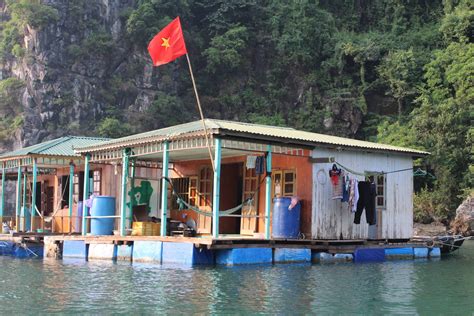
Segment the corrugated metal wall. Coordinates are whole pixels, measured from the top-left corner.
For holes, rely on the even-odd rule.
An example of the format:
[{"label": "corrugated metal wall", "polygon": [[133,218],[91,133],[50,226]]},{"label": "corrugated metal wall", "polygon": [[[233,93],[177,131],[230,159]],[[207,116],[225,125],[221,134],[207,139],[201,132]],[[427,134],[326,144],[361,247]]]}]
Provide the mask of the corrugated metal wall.
[{"label": "corrugated metal wall", "polygon": [[[360,225],[353,224],[354,214],[348,210],[348,204],[339,200],[332,200],[332,188],[328,173],[333,163],[313,163],[313,192],[312,225],[312,235],[314,239],[339,239],[341,235],[345,239],[368,239],[368,225],[365,219],[365,213],[363,213]],[[377,225],[378,234],[377,238],[408,238],[412,237],[413,221],[413,173],[409,171],[386,174],[386,209],[382,209],[378,212]],[[335,157],[336,161],[350,169],[358,172],[371,171],[390,171],[411,168],[413,164],[412,159],[409,155],[397,154],[383,154],[354,151],[341,151],[326,149],[315,149],[312,154],[313,158],[328,157]],[[363,181],[364,176],[351,176]]]}]

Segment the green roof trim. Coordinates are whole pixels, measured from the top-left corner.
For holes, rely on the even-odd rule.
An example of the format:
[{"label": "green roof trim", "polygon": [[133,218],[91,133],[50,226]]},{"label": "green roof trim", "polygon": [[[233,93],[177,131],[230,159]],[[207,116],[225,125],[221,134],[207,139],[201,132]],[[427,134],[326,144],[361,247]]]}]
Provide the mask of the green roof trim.
[{"label": "green roof trim", "polygon": [[16,157],[22,157],[30,155],[58,156],[65,157],[70,157],[81,156],[74,151],[75,148],[86,146],[91,146],[111,140],[107,138],[90,137],[72,136],[67,136],[51,140],[9,152],[0,155],[0,160],[7,160]]},{"label": "green roof trim", "polygon": [[[238,137],[254,139],[259,137],[270,138],[275,142],[280,142],[286,144],[299,144],[304,143],[311,146],[323,145],[390,152],[396,152],[421,156],[429,155],[429,152],[414,149],[395,146],[359,140],[316,133],[298,130],[288,127],[280,127],[240,122],[211,119],[206,119],[206,125],[210,133],[214,135],[227,135],[231,134]],[[171,140],[185,135],[199,132],[203,132],[202,121],[194,121],[187,123],[178,125],[116,139],[87,146],[78,147],[77,151],[81,153],[89,152],[93,152],[115,148],[121,148],[130,147],[135,145],[163,140]]]}]

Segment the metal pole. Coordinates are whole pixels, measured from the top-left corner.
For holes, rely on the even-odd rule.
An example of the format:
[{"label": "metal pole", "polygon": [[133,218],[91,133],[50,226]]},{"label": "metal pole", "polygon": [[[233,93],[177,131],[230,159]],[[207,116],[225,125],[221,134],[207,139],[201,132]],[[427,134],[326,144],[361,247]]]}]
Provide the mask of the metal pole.
[{"label": "metal pole", "polygon": [[37,179],[37,161],[35,157],[33,160],[33,168],[32,183],[31,202],[31,216],[30,231],[32,231],[33,233],[34,227],[34,220],[36,212],[36,199]]},{"label": "metal pole", "polygon": [[220,202],[220,184],[221,162],[221,139],[215,138],[215,169],[213,185],[213,197],[212,232],[213,238],[219,238],[219,224]]},{"label": "metal pole", "polygon": [[21,183],[22,175],[21,166],[18,166],[17,184],[16,193],[17,200],[16,201],[16,211],[15,215],[16,219],[15,218],[16,224],[15,222],[16,228],[16,230],[19,231],[20,214],[21,208]]},{"label": "metal pole", "polygon": [[86,154],[85,158],[84,167],[84,185],[83,200],[83,204],[82,225],[82,235],[86,236],[87,230],[87,214],[88,209],[86,205],[86,201],[89,197],[89,173],[90,169],[89,166],[90,154]]},{"label": "metal pole", "polygon": [[168,166],[169,162],[169,142],[165,140],[164,145],[163,151],[162,172],[162,184],[161,207],[161,221],[160,236],[166,236],[167,228],[167,219],[168,197],[168,183],[166,179],[168,178],[169,174]]},{"label": "metal pole", "polygon": [[126,216],[127,204],[126,206],[127,198],[127,183],[129,168],[129,161],[130,149],[127,148],[123,150],[122,165],[122,170],[121,193],[121,201],[120,224],[120,232],[121,236],[126,236]]},{"label": "metal pole", "polygon": [[68,203],[69,209],[69,232],[72,232],[72,222],[73,208],[74,182],[74,177],[75,167],[73,163],[73,162],[70,163],[69,174],[69,199]]},{"label": "metal pole", "polygon": [[6,172],[5,165],[6,164],[2,163],[2,171],[1,190],[2,190],[0,198],[0,226],[3,222],[3,218],[5,205],[5,186]]},{"label": "metal pole", "polygon": [[27,181],[27,171],[25,168],[25,172],[23,174],[23,181],[22,200],[22,206],[21,210],[22,218],[22,231],[27,231],[27,208],[26,201]]},{"label": "metal pole", "polygon": [[195,82],[191,64],[190,59],[188,54],[186,52],[186,56],[192,81],[193,86],[197,103],[201,119],[203,126],[205,132],[206,144],[210,158],[212,167],[213,167],[213,171],[216,172],[215,165],[212,155],[208,133],[208,130],[205,121],[198,93]]},{"label": "metal pole", "polygon": [[272,186],[271,180],[272,162],[272,158],[271,145],[267,145],[266,174],[266,188],[265,211],[265,237],[266,239],[270,239],[270,224],[271,204],[271,184]]}]

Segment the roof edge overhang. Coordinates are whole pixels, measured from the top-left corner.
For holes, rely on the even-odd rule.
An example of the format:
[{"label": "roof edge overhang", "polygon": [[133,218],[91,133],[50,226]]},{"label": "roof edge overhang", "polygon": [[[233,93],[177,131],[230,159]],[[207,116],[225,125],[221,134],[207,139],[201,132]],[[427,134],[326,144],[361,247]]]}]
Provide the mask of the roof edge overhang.
[{"label": "roof edge overhang", "polygon": [[[74,148],[75,152],[81,155],[89,153],[93,153],[103,151],[131,148],[141,145],[153,143],[161,143],[167,141],[171,141],[178,140],[187,139],[195,137],[201,137],[205,136],[205,131],[200,131],[194,132],[180,134],[175,136],[171,135],[162,136],[164,135],[147,137],[142,139],[125,140],[109,143],[100,144],[95,146],[82,147]],[[212,136],[213,135],[219,134],[218,129],[208,129],[208,135]]]},{"label": "roof edge overhang", "polygon": [[283,144],[289,146],[301,146],[310,149],[314,149],[314,147],[318,145],[322,146],[326,148],[345,148],[354,150],[383,153],[394,153],[404,155],[408,155],[414,158],[422,158],[431,155],[429,152],[408,149],[405,151],[395,149],[388,149],[372,148],[361,146],[352,146],[341,144],[333,144],[322,142],[307,141],[301,140],[296,140],[292,138],[286,138],[270,136],[267,136],[259,134],[248,133],[252,137],[247,137],[241,132],[237,132],[230,130],[226,130],[221,128],[219,131],[219,136],[223,136],[227,138],[249,139],[250,138],[255,141],[256,140],[262,142],[278,144]]}]

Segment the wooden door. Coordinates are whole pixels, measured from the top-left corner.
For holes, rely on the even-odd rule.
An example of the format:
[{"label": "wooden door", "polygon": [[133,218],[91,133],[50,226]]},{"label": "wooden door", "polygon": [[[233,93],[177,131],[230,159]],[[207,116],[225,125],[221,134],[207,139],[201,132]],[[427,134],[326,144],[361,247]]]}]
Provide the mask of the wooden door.
[{"label": "wooden door", "polygon": [[48,216],[50,211],[47,206],[48,202],[48,198],[47,193],[48,183],[46,182],[41,182],[41,213],[44,215]]},{"label": "wooden door", "polygon": [[[244,168],[243,187],[243,198],[244,202],[247,198],[253,197],[253,201],[249,204],[250,203],[245,203],[242,208],[242,215],[252,216],[256,216],[258,213],[258,194],[257,190],[259,183],[259,175],[256,176],[255,169],[248,169]],[[257,217],[241,217],[241,234],[246,235],[252,235],[256,232],[257,224]]]},{"label": "wooden door", "polygon": [[[213,177],[213,173],[211,167],[203,167],[200,172],[199,178],[198,195],[198,206],[200,210],[205,212],[212,213],[212,197]],[[212,217],[198,214],[197,233],[204,234],[211,234],[212,222]]]}]

